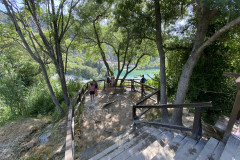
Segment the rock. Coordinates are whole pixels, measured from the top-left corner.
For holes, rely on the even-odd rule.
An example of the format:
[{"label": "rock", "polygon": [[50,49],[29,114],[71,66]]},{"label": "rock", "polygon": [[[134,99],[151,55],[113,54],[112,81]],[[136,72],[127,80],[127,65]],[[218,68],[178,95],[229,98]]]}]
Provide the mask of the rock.
[{"label": "rock", "polygon": [[62,123],[58,125],[58,128],[65,128],[66,127],[66,123]]},{"label": "rock", "polygon": [[221,115],[216,123],[215,122],[214,128],[222,134],[224,134],[225,131],[228,124],[229,119],[230,118],[223,115],[222,116]]},{"label": "rock", "polygon": [[101,121],[97,120],[95,120],[95,123],[101,123]]},{"label": "rock", "polygon": [[106,119],[110,119],[111,118],[111,114],[107,114],[106,117]]},{"label": "rock", "polygon": [[113,131],[110,129],[106,129],[105,127],[104,132],[105,132],[109,134],[111,134]]},{"label": "rock", "polygon": [[37,143],[38,143],[36,139],[32,139],[31,141],[23,145],[23,150],[26,151],[27,151],[31,148],[37,145]]}]

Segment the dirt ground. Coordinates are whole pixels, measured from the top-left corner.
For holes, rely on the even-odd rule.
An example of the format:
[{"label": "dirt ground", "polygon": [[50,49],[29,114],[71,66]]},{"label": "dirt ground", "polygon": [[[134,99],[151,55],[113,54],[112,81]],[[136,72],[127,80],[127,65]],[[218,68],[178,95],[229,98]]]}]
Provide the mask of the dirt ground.
[{"label": "dirt ground", "polygon": [[[30,118],[9,123],[1,127],[0,128],[0,160],[17,160],[21,159],[28,160],[34,160],[57,159],[61,159],[65,155],[62,149],[64,142],[66,133],[66,127],[65,123],[66,117],[59,121],[54,124],[51,119],[46,117],[44,118]],[[45,133],[43,132],[51,132],[51,134],[48,138],[48,141],[43,144],[40,142],[39,137]]]},{"label": "dirt ground", "polygon": [[[81,118],[81,122],[78,126],[76,130],[75,139],[77,147],[77,152],[81,151],[106,138],[120,131],[129,129],[132,124],[132,106],[140,96],[134,92],[125,91],[121,90],[117,90],[115,91],[108,91],[110,92],[103,91],[99,91],[99,95],[95,98],[93,102],[90,101],[89,96],[86,96],[85,105],[83,113],[84,113]],[[110,101],[112,103],[107,105]]]},{"label": "dirt ground", "polygon": [[37,138],[40,133],[39,130],[44,127],[44,126],[50,122],[50,119],[46,118],[42,119],[36,119],[30,118],[28,119],[22,120],[9,123],[2,127],[0,127],[0,159],[4,160],[9,159],[9,160],[18,159],[25,153],[38,143],[38,138]]}]

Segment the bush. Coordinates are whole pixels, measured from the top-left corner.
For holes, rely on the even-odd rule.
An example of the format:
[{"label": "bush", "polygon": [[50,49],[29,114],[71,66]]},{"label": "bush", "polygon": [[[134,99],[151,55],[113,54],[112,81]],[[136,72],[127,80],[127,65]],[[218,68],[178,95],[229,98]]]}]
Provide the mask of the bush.
[{"label": "bush", "polygon": [[49,113],[54,111],[55,106],[53,102],[50,94],[47,87],[42,84],[40,84],[37,86],[32,87],[29,91],[29,93],[27,97],[27,110],[29,115],[32,116],[36,116],[40,114],[43,115],[48,115]]},{"label": "bush", "polygon": [[[58,118],[60,116],[56,107],[52,100],[51,96],[47,87],[43,84],[38,84],[38,85],[31,88],[29,93],[27,97],[28,97],[27,101],[28,103],[27,107],[28,113],[30,116],[45,115],[53,115],[54,118]],[[82,84],[77,80],[69,80],[67,84],[68,92],[71,100],[74,97],[77,92],[81,87]],[[55,94],[64,111],[67,112],[67,107],[64,102],[64,98],[62,93],[61,86],[54,82],[53,83]]]}]

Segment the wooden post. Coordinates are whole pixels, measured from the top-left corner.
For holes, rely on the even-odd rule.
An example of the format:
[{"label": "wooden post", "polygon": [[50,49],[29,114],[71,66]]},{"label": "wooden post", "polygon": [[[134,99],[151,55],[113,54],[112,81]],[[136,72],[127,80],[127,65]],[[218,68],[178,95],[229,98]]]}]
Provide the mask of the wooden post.
[{"label": "wooden post", "polygon": [[136,109],[134,106],[132,109],[132,113],[133,121],[136,120],[137,120]]},{"label": "wooden post", "polygon": [[141,86],[141,100],[143,97],[144,87],[142,83]]},{"label": "wooden post", "polygon": [[236,98],[234,104],[231,114],[226,130],[224,134],[223,140],[221,140],[225,143],[226,143],[231,133],[233,127],[236,121],[237,116],[239,111],[240,111],[240,77],[238,77],[236,81],[238,91],[237,92]]},{"label": "wooden post", "polygon": [[105,90],[106,86],[105,81],[104,79],[104,89],[102,90]]},{"label": "wooden post", "polygon": [[201,117],[201,107],[195,107],[194,119],[192,131],[192,138],[196,139],[200,139],[202,136],[202,132]]},{"label": "wooden post", "polygon": [[81,94],[80,92],[77,102],[80,102],[81,100]]},{"label": "wooden post", "polygon": [[157,94],[157,102],[159,105],[160,101],[160,89],[159,92]]},{"label": "wooden post", "polygon": [[134,82],[132,78],[131,83],[131,91],[134,91]]}]

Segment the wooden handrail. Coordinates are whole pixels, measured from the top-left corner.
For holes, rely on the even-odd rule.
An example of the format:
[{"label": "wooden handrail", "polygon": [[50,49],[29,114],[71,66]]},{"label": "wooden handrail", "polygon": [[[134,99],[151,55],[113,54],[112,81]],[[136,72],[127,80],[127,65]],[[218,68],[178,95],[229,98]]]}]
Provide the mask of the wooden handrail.
[{"label": "wooden handrail", "polygon": [[136,106],[147,100],[147,99],[156,94],[160,91],[158,90],[154,92],[145,97],[139,101],[137,102],[135,106]]},{"label": "wooden handrail", "polygon": [[137,82],[139,81],[133,81],[136,83],[141,84],[146,87],[156,90],[157,90],[159,89],[154,87],[144,84],[146,83]]},{"label": "wooden handrail", "polygon": [[191,131],[192,129],[188,127],[181,126],[168,124],[153,122],[148,122],[136,120],[135,119],[134,123],[142,124],[146,124],[157,125],[163,127],[167,127],[165,128],[169,127],[168,128],[176,129],[184,131]]},{"label": "wooden handrail", "polygon": [[137,108],[182,108],[197,107],[212,107],[212,102],[204,102],[200,103],[194,103],[178,104],[169,104],[153,105],[135,105],[132,107]]}]

